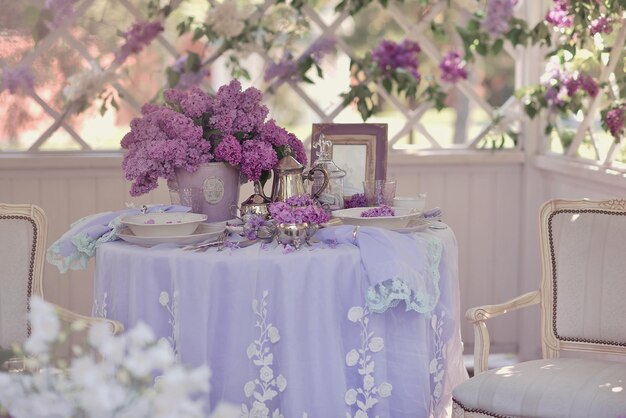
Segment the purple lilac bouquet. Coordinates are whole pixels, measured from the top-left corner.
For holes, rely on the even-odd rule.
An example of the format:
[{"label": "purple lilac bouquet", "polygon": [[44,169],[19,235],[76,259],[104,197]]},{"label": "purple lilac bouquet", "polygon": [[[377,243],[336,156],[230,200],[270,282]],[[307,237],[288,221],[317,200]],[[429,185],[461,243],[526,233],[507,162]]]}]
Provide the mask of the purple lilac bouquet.
[{"label": "purple lilac bouquet", "polygon": [[380,207],[376,207],[362,211],[360,217],[384,217],[395,216],[395,212],[394,209],[386,205],[381,205]]},{"label": "purple lilac bouquet", "polygon": [[158,178],[173,179],[175,169],[182,168],[190,172],[196,171],[200,164],[211,162],[225,162],[240,169],[247,180],[264,182],[270,177],[270,171],[284,155],[291,153],[303,166],[308,162],[302,142],[293,134],[278,126],[274,120],[266,120],[268,109],[261,103],[262,93],[253,87],[242,91],[240,82],[234,79],[227,85],[220,87],[215,96],[210,96],[197,87],[187,90],[169,89],[164,92],[165,105],[146,104],[142,109],[142,116],[131,121],[131,131],[124,136],[121,147],[127,150],[122,165],[127,180],[132,180],[131,195],[138,196],[156,188]]},{"label": "purple lilac bouquet", "polygon": [[315,202],[307,193],[301,196],[295,196],[288,198],[286,202],[274,202],[269,205],[269,210],[272,217],[277,224],[300,224],[304,223],[313,224],[321,224],[329,221],[330,217],[328,213]]},{"label": "purple lilac bouquet", "polygon": [[422,77],[418,71],[418,62],[417,55],[420,53],[421,49],[418,43],[407,39],[399,43],[383,39],[372,53],[372,59],[377,64],[380,71],[384,78],[390,78],[394,70],[403,69],[412,75],[415,80],[419,81]]}]

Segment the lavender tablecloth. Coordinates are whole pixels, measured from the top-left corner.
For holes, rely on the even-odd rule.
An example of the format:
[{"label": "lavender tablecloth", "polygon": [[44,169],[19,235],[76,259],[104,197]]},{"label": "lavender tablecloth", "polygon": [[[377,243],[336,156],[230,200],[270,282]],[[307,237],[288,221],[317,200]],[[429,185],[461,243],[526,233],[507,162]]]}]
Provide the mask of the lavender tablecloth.
[{"label": "lavender tablecloth", "polygon": [[[451,229],[422,231],[412,235],[416,240],[425,239],[441,243],[441,259],[434,260],[424,257],[425,262],[437,262],[439,296],[433,309],[426,314],[406,309],[404,302],[381,313],[375,313],[368,306],[369,282],[357,242],[331,246],[319,245],[286,254],[281,247],[262,248],[258,245],[240,249],[199,253],[185,252],[167,245],[144,248],[118,241],[101,244],[96,253],[96,281],[94,314],[118,320],[130,327],[140,320],[151,326],[159,337],[168,339],[182,362],[192,366],[208,363],[212,370],[210,405],[223,401],[240,405],[244,417],[395,417],[443,417],[449,404],[453,387],[467,377],[462,361],[456,240]],[[407,236],[397,235],[398,239],[405,240]]]}]

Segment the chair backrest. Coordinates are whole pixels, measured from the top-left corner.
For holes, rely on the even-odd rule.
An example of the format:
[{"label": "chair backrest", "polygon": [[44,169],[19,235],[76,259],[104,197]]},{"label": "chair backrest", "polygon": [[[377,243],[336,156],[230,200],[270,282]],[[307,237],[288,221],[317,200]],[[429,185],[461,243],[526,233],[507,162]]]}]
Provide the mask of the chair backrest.
[{"label": "chair backrest", "polygon": [[569,350],[626,355],[626,200],[593,201],[589,200],[552,200],[543,205],[540,214],[540,228],[542,263],[542,331],[543,353],[546,358],[558,357],[561,350]]},{"label": "chair backrest", "polygon": [[42,296],[42,280],[47,231],[47,219],[42,209],[34,205],[18,205],[0,204],[0,346],[7,348],[14,343],[21,344],[27,337],[30,331],[27,320],[27,314],[30,309],[30,297],[34,295]]}]

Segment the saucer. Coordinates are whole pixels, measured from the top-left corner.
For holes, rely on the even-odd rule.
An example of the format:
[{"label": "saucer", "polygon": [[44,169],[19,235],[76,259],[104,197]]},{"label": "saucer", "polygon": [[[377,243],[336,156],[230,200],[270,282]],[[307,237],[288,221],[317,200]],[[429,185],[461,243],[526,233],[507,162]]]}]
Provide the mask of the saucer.
[{"label": "saucer", "polygon": [[158,244],[171,243],[179,245],[188,245],[203,242],[208,242],[215,241],[224,231],[225,227],[225,223],[216,223],[214,224],[200,224],[194,232],[188,235],[176,236],[157,236],[153,237],[147,236],[140,236],[134,235],[132,231],[128,228],[124,228],[121,233],[116,234],[119,238],[129,243],[146,247],[150,247]]}]

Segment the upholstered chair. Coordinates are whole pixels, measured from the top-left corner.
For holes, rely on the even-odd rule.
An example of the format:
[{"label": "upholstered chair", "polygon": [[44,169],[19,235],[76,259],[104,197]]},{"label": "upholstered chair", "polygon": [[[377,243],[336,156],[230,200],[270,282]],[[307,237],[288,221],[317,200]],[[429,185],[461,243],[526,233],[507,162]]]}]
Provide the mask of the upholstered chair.
[{"label": "upholstered chair", "polygon": [[[0,347],[9,348],[13,343],[21,344],[28,337],[29,331],[27,317],[30,307],[30,298],[35,295],[43,298],[43,278],[44,256],[46,248],[47,224],[46,216],[42,209],[34,205],[18,205],[0,204]],[[114,333],[120,333],[123,329],[122,324],[111,320],[82,316],[61,307],[55,306],[60,318],[64,321],[71,322],[80,319],[85,321],[89,325],[99,322],[107,323]]]},{"label": "upholstered chair", "polygon": [[[501,417],[531,417],[554,418],[562,417],[613,418],[626,417],[626,364],[619,358],[626,353],[626,200],[584,201],[552,200],[543,205],[540,212],[540,244],[542,264],[542,278],[539,290],[531,292],[505,303],[474,308],[467,311],[466,318],[474,324],[475,338],[475,376],[453,390],[453,418]],[[486,320],[508,312],[537,304],[541,306],[541,330],[543,359],[525,362],[488,371],[489,337]]]}]

